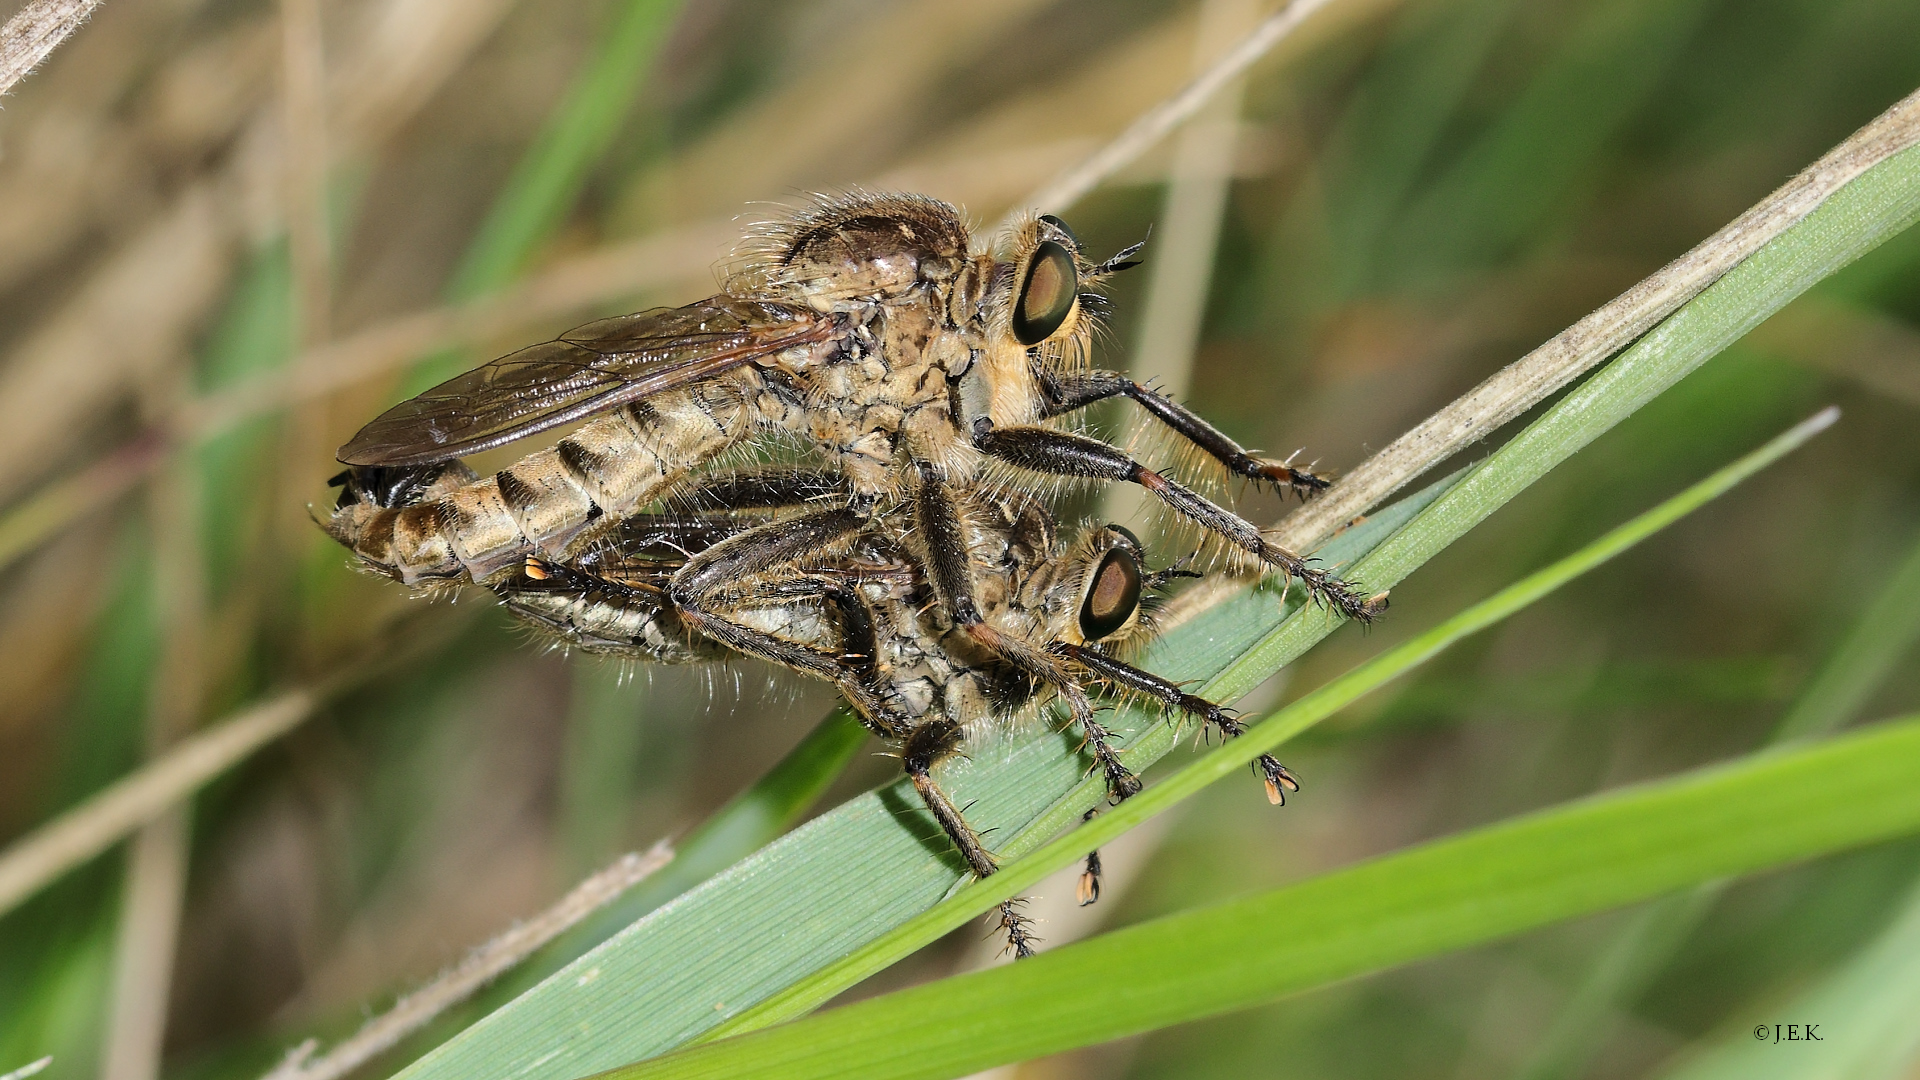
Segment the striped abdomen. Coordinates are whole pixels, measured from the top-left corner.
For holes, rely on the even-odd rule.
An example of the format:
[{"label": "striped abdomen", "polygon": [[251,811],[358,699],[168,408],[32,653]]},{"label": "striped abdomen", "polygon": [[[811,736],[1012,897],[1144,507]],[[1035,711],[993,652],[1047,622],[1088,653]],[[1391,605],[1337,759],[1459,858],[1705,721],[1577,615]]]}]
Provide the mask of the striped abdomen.
[{"label": "striped abdomen", "polygon": [[580,549],[606,527],[666,494],[670,488],[751,428],[759,413],[751,403],[762,385],[758,371],[748,366],[694,387],[657,394],[592,419],[551,448],[534,453],[483,480],[455,461],[408,505],[384,506],[349,489],[326,528],[369,566],[412,586],[466,580],[484,584],[532,553],[560,559]]}]

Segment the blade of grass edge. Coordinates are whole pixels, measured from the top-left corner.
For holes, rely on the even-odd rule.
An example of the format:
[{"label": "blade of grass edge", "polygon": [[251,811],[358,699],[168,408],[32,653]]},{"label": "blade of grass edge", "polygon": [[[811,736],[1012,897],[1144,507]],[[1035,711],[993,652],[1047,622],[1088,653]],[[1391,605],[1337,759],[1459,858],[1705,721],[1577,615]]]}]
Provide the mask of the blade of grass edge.
[{"label": "blade of grass edge", "polygon": [[896,958],[927,944],[1138,824],[1227,775],[1381,685],[1419,665],[1457,641],[1499,621],[1609,559],[1760,471],[1836,421],[1839,412],[1829,407],[1769,443],[1572,554],[1353,669],[1252,726],[1244,734],[1090,822],[1004,867],[992,877],[971,881],[942,903],[908,921],[858,952],[826,968],[712,1031],[704,1042],[800,1016]]},{"label": "blade of grass edge", "polygon": [[589,947],[742,859],[788,830],[827,790],[869,738],[869,733],[846,707],[834,710],[756,783],[729,801],[676,844],[676,860],[627,893],[568,938],[559,954],[570,960]]},{"label": "blade of grass edge", "polygon": [[[1150,921],[1017,963],[888,994],[768,1030],[686,1050],[603,1075],[601,1080],[682,1080],[730,1078],[937,1080],[1244,1008],[1321,985],[1484,943],[1721,877],[1757,871],[1920,831],[1920,718],[1910,717],[1826,742],[1770,751],[1539,811],[1312,878],[1299,884]],[[1791,789],[1796,800],[1791,816],[1780,811],[1780,791]]]}]

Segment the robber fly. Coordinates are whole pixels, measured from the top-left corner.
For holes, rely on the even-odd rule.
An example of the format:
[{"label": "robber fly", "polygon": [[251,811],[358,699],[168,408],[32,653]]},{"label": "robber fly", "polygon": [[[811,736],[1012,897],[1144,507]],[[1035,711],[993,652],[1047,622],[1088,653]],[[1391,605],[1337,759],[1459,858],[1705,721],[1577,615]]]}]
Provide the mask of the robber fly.
[{"label": "robber fly", "polygon": [[[1040,684],[956,627],[934,601],[920,553],[881,516],[865,531],[795,562],[732,574],[723,598],[710,609],[725,625],[689,622],[670,600],[669,584],[680,572],[710,556],[727,563],[726,549],[751,531],[779,531],[777,502],[795,503],[846,493],[846,478],[809,470],[785,469],[713,476],[667,514],[631,516],[592,550],[564,562],[533,555],[492,587],[515,615],[570,647],[657,662],[720,661],[742,650],[835,683],[869,728],[898,746],[904,769],[926,806],[977,875],[992,874],[995,861],[931,774],[937,762],[959,750],[969,725],[1043,704],[1056,688]],[[1167,580],[1192,574],[1176,567],[1150,573],[1140,542],[1122,526],[1106,525],[1064,542],[1046,508],[1032,497],[1003,488],[969,491],[957,501],[980,616],[1001,634],[1038,645],[1060,661],[1079,690],[1095,682],[1121,694],[1144,695],[1229,737],[1243,730],[1231,713],[1121,659],[1150,635],[1150,599]],[[1141,789],[1090,712],[1082,720],[1088,751],[1117,801]],[[999,913],[1016,952],[1027,952],[1031,939],[1011,901]],[[1084,902],[1098,895],[1097,854],[1081,881]],[[1277,761],[1262,758],[1269,785],[1294,782]]]},{"label": "robber fly", "polygon": [[[991,462],[1049,475],[1137,484],[1256,561],[1299,578],[1315,598],[1356,619],[1371,617],[1375,608],[1346,582],[1266,539],[1250,523],[1104,442],[1045,424],[1113,396],[1132,400],[1234,474],[1309,496],[1327,486],[1321,476],[1249,453],[1188,409],[1117,373],[1088,368],[1100,281],[1129,266],[1140,245],[1093,264],[1065,224],[1050,216],[1026,217],[990,252],[975,252],[958,209],[915,194],[858,194],[825,199],[751,234],[724,292],[690,305],[601,320],[481,366],[386,411],[340,449],[342,494],[326,528],[368,566],[408,584],[500,580],[533,555],[564,561],[685,481],[724,450],[765,433],[788,432],[823,455],[852,484],[846,512],[822,518],[809,544],[859,532],[876,512],[907,506],[930,542],[928,571],[938,599],[962,627],[983,627],[956,529],[956,492],[975,485]],[[489,477],[478,477],[457,459],[580,420],[577,431]],[[764,561],[791,557],[768,539]]]}]

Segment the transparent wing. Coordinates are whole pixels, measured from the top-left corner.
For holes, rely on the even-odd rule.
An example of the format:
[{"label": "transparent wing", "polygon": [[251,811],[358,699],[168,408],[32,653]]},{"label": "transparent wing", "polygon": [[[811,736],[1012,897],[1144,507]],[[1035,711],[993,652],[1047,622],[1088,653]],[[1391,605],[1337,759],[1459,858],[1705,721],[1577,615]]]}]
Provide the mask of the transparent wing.
[{"label": "transparent wing", "polygon": [[831,319],[806,309],[721,295],[679,308],[660,308],[585,324],[552,341],[514,352],[452,379],[390,409],[365,426],[338,453],[340,462],[365,466],[411,466],[445,460],[484,450],[612,409],[627,402],[689,384],[794,345],[824,340],[832,331]]}]

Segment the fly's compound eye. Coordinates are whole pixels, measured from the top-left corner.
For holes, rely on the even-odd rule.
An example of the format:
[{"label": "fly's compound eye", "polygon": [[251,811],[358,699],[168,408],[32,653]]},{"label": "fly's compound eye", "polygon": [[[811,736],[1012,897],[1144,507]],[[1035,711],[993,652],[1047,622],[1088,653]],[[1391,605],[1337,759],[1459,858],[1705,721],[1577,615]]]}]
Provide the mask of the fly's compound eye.
[{"label": "fly's compound eye", "polygon": [[1065,322],[1077,298],[1077,271],[1073,254],[1061,244],[1050,240],[1040,244],[1028,262],[1014,307],[1011,323],[1012,332],[1022,346],[1033,346],[1047,339]]},{"label": "fly's compound eye", "polygon": [[1142,590],[1142,578],[1139,561],[1126,547],[1115,547],[1106,552],[1093,572],[1079,615],[1079,626],[1084,639],[1090,642],[1101,640],[1124,627],[1138,609]]}]

